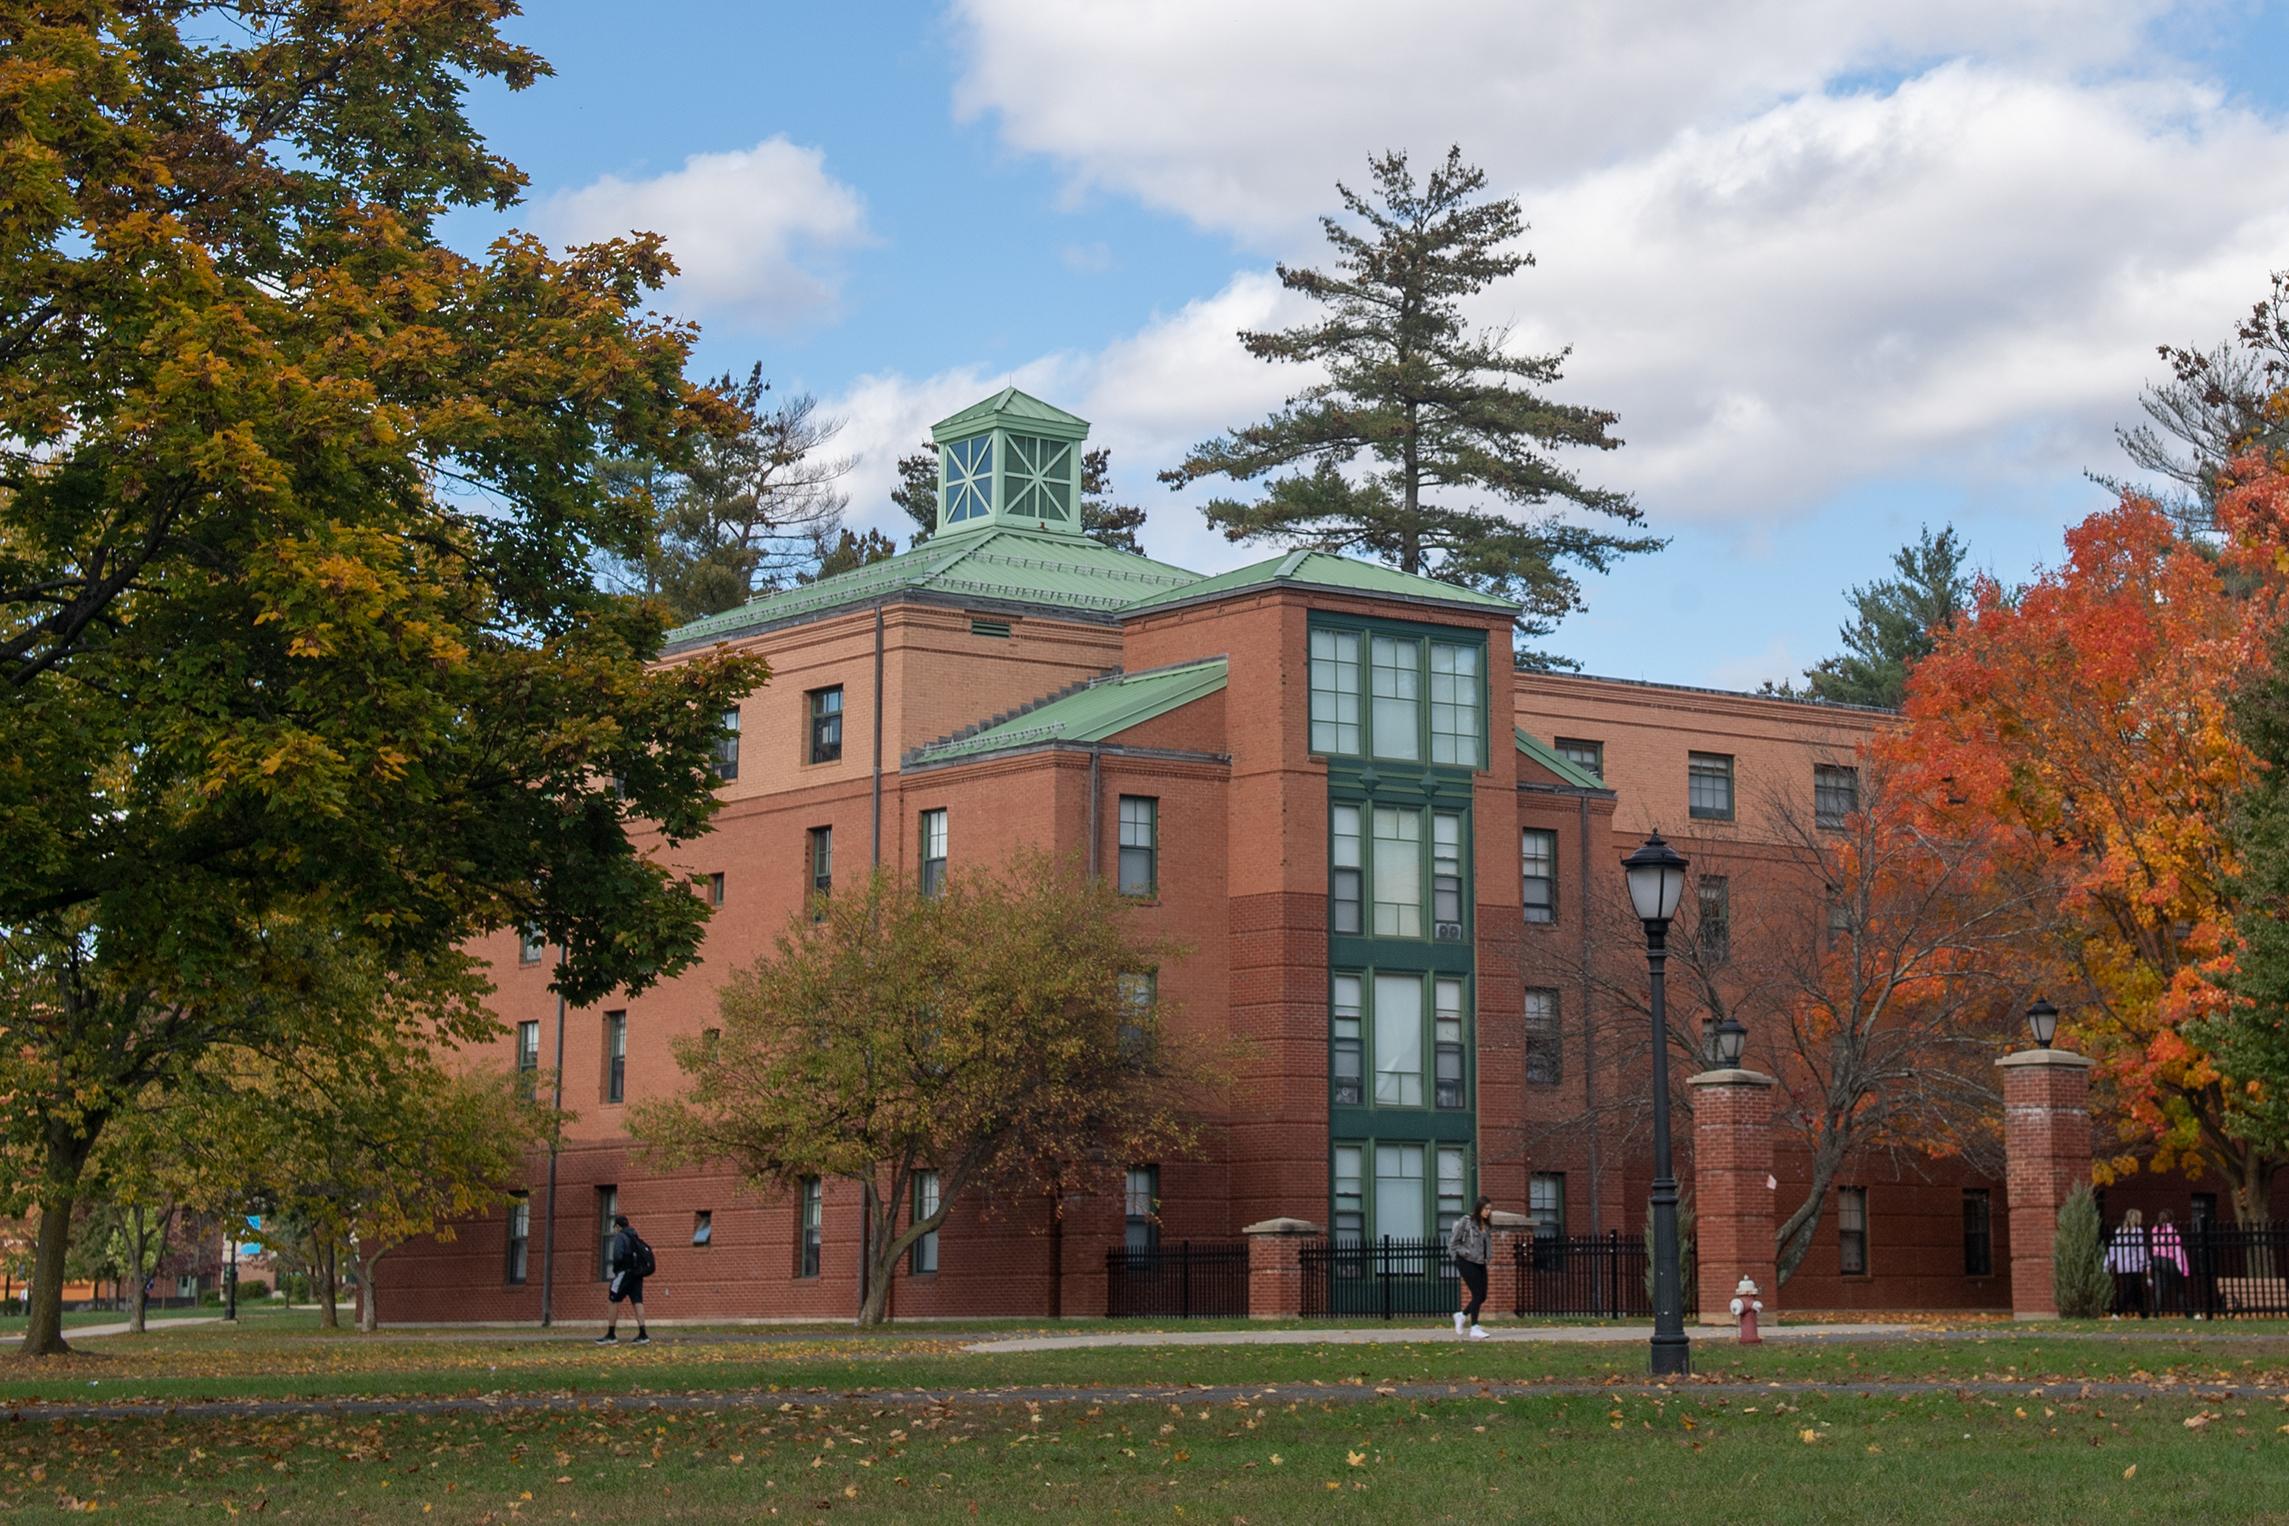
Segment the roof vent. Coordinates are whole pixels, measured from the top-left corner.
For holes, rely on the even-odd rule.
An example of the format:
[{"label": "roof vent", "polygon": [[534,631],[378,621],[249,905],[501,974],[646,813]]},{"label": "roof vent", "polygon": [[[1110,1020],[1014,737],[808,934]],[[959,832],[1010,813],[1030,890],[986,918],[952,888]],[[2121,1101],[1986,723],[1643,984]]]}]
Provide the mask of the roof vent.
[{"label": "roof vent", "polygon": [[975,636],[1003,639],[1009,639],[1013,633],[1010,621],[975,617],[970,620],[970,633]]}]

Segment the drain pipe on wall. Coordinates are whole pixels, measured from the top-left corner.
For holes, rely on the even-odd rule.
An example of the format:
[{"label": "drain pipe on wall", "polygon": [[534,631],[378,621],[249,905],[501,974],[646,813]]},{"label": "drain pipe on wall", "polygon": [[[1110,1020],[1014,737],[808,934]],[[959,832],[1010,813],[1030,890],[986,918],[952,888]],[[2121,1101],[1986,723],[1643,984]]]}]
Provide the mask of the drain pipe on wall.
[{"label": "drain pipe on wall", "polygon": [[1101,773],[1102,743],[1091,744],[1090,752],[1087,821],[1086,871],[1093,880],[1100,876],[1101,796],[1102,778]]},{"label": "drain pipe on wall", "polygon": [[871,865],[879,869],[882,853],[882,812],[884,723],[883,716],[885,658],[885,618],[883,605],[878,602],[875,607],[873,664],[871,836]]},{"label": "drain pipe on wall", "polygon": [[1590,963],[1592,953],[1590,885],[1591,831],[1587,795],[1577,795],[1578,836],[1579,848],[1577,912],[1580,920],[1580,1003],[1583,1028],[1583,1081],[1588,1130],[1588,1152],[1590,1231],[1594,1239],[1602,1231],[1600,1125],[1596,1109],[1596,1051],[1592,1005],[1593,984]]}]

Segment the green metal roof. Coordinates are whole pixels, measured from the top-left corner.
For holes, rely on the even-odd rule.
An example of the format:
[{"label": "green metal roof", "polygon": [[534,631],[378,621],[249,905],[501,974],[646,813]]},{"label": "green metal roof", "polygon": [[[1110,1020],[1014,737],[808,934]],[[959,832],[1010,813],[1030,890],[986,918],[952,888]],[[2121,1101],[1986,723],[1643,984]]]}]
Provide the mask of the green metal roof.
[{"label": "green metal roof", "polygon": [[1040,743],[1099,741],[1225,688],[1227,679],[1227,661],[1220,657],[1146,672],[1111,675],[990,723],[980,730],[923,746],[908,757],[908,763],[939,762]]},{"label": "green metal roof", "polygon": [[1089,432],[1088,422],[1010,386],[998,393],[955,413],[932,427],[933,440],[940,444],[996,426],[1015,427],[1020,431],[1060,438],[1082,439]]},{"label": "green metal roof", "polygon": [[1567,759],[1554,749],[1519,729],[1514,732],[1517,750],[1557,775],[1565,783],[1580,788],[1603,790],[1607,788],[1601,780]]},{"label": "green metal roof", "polygon": [[989,601],[1111,616],[1142,598],[1198,582],[1198,574],[1077,537],[990,526],[937,536],[909,552],[814,583],[765,594],[740,607],[691,622],[669,633],[667,646],[672,651],[908,593],[936,594],[949,601]]},{"label": "green metal roof", "polygon": [[1140,611],[1220,597],[1257,588],[1278,585],[1314,587],[1369,596],[1396,597],[1490,610],[1517,611],[1518,604],[1470,589],[1367,562],[1318,551],[1300,550],[1138,599],[1131,610]]}]

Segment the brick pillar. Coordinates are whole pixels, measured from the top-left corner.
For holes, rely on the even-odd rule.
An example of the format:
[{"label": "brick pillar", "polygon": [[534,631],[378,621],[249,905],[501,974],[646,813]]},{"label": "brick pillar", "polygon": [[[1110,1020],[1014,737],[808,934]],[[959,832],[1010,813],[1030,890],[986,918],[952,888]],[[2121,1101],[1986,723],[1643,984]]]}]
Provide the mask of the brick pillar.
[{"label": "brick pillar", "polygon": [[1482,1312],[1482,1322],[1496,1316],[1515,1317],[1519,1297],[1518,1246],[1530,1242],[1537,1221],[1531,1215],[1495,1209],[1490,1226],[1489,1290]]},{"label": "brick pillar", "polygon": [[1319,1226],[1298,1219],[1274,1218],[1247,1226],[1243,1231],[1248,1243],[1248,1310],[1251,1318],[1294,1318],[1303,1312],[1303,1279],[1299,1255],[1305,1246],[1318,1240],[1324,1233]]},{"label": "brick pillar", "polygon": [[1749,1070],[1712,1070],[1688,1078],[1687,1084],[1695,1089],[1693,1129],[1694,1224],[1700,1324],[1732,1325],[1728,1306],[1742,1277],[1755,1281],[1766,1310],[1759,1318],[1770,1324],[1778,1321],[1774,1220],[1772,1096],[1775,1079]]},{"label": "brick pillar", "polygon": [[2003,1071],[2012,1306],[2017,1319],[2045,1319],[2057,1316],[2052,1255],[2059,1207],[2074,1188],[2090,1181],[2089,1057],[2055,1049],[2035,1049],[2007,1055],[1995,1063]]}]

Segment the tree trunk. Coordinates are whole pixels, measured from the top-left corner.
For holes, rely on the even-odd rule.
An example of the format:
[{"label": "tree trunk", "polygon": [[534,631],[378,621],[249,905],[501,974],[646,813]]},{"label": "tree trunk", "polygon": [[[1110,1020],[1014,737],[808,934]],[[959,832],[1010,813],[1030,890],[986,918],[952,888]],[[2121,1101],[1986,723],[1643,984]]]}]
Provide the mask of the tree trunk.
[{"label": "tree trunk", "polygon": [[2232,1208],[2237,1226],[2244,1227],[2266,1223],[2270,1220],[2270,1187],[2276,1163],[2255,1147],[2245,1146],[2226,1174],[2231,1188]]},{"label": "tree trunk", "polygon": [[322,1285],[319,1302],[321,1327],[330,1330],[340,1329],[338,1304],[337,1249],[329,1234],[320,1242],[316,1269]]},{"label": "tree trunk", "polygon": [[131,1243],[132,1249],[131,1270],[133,1281],[129,1297],[129,1331],[135,1334],[145,1334],[148,1297],[148,1275],[145,1270],[147,1260],[149,1236],[145,1208],[139,1203],[133,1210]]},{"label": "tree trunk", "polygon": [[1849,1151],[1849,1142],[1840,1140],[1832,1144],[1824,1141],[1814,1152],[1812,1180],[1804,1201],[1776,1230],[1776,1281],[1783,1286],[1790,1280],[1810,1248],[1819,1226],[1825,1196]]},{"label": "tree trunk", "polygon": [[355,1261],[359,1278],[357,1327],[363,1333],[372,1334],[378,1329],[378,1313],[374,1277],[379,1256],[358,1256]]},{"label": "tree trunk", "polygon": [[44,1179],[38,1201],[40,1224],[25,1335],[19,1350],[25,1358],[65,1354],[71,1350],[62,1335],[61,1298],[69,1247],[71,1219],[84,1166],[91,1153],[101,1121],[91,1120],[85,1133],[52,1132],[47,1142]]}]

